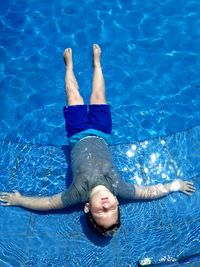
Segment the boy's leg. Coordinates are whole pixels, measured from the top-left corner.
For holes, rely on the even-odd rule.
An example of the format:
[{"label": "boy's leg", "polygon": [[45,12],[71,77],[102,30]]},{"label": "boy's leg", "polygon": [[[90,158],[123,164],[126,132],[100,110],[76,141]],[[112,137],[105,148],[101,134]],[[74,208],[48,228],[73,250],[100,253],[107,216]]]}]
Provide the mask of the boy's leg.
[{"label": "boy's leg", "polygon": [[66,66],[65,83],[65,89],[67,98],[67,102],[68,106],[77,105],[83,105],[84,103],[83,99],[80,94],[79,91],[79,87],[73,71],[73,65],[72,54],[72,50],[71,48],[67,48],[64,52],[64,58]]},{"label": "boy's leg", "polygon": [[112,121],[110,107],[107,103],[105,93],[105,84],[100,62],[101,50],[99,46],[95,44],[94,46],[93,44],[93,58],[94,72],[93,76],[92,93],[90,99],[89,113],[90,121],[90,127],[94,129],[98,130],[107,134],[111,134],[112,128]]},{"label": "boy's leg", "polygon": [[101,51],[100,47],[96,44],[94,44],[93,47],[93,65],[94,69],[93,76],[92,89],[92,93],[90,99],[90,105],[95,104],[106,104],[105,88],[105,84],[103,75],[100,61]]},{"label": "boy's leg", "polygon": [[80,94],[78,88],[78,84],[73,71],[72,51],[71,48],[69,48],[65,50],[64,54],[64,58],[66,66],[65,85],[66,94],[67,98],[67,103],[68,107],[64,107],[64,114],[66,126],[67,136],[69,137],[82,131],[88,129],[88,120],[87,107],[84,103],[83,99]]}]

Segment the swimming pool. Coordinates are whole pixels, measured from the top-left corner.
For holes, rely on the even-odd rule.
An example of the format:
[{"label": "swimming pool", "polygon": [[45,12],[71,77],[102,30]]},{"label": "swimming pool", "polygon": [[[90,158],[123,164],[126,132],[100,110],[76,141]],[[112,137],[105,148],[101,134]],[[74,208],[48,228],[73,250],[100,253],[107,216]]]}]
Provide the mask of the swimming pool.
[{"label": "swimming pool", "polygon": [[[88,101],[91,87],[92,69],[92,61],[91,44],[98,42],[102,48],[102,60],[107,89],[108,102],[112,104],[113,122],[113,132],[112,149],[116,164],[127,181],[149,183],[172,180],[176,175],[195,181],[199,189],[199,165],[200,85],[199,75],[200,65],[199,47],[200,43],[199,17],[200,7],[199,1],[122,1],[82,1],[78,5],[72,1],[61,0],[49,2],[45,1],[0,0],[0,76],[1,130],[0,134],[2,159],[1,164],[1,190],[17,189],[27,194],[37,194],[46,195],[58,192],[70,184],[66,177],[68,173],[68,162],[64,155],[68,156],[67,144],[62,115],[62,108],[65,104],[64,87],[64,67],[62,55],[65,47],[73,47],[75,70],[83,97]],[[0,260],[1,265],[8,266],[53,266],[106,266],[106,262],[111,266],[134,266],[139,258],[150,257],[156,262],[175,260],[180,257],[199,253],[199,190],[191,200],[180,195],[149,203],[137,203],[125,205],[123,209],[124,223],[121,231],[111,243],[100,246],[96,240],[89,241],[79,220],[80,210],[67,214],[37,214],[15,208],[1,209],[2,215],[1,247],[3,251]],[[157,156],[155,164],[150,165],[149,158],[152,154]],[[138,148],[136,152],[132,150],[133,145]],[[137,228],[139,217],[141,222],[141,226]],[[149,173],[140,173],[148,168]],[[145,218],[149,219],[145,226]]]}]

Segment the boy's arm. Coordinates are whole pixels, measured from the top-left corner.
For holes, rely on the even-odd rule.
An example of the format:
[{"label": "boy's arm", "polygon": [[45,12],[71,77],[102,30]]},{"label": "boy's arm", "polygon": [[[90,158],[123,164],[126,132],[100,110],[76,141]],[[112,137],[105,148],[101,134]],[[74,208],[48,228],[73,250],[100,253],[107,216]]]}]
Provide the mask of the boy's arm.
[{"label": "boy's arm", "polygon": [[65,207],[65,205],[64,205],[61,197],[63,193],[61,193],[54,195],[50,197],[29,197],[21,195],[18,191],[13,192],[15,193],[1,192],[0,193],[0,201],[2,201],[2,203],[0,203],[1,206],[18,206],[29,209],[34,210],[44,210],[42,211],[48,210],[61,209]]},{"label": "boy's arm", "polygon": [[180,180],[174,180],[174,181],[170,183],[154,185],[150,186],[144,186],[134,185],[135,189],[135,198],[138,199],[155,199],[168,195],[173,192],[179,191],[188,195],[190,195],[195,191],[195,187],[194,187],[192,182]]}]

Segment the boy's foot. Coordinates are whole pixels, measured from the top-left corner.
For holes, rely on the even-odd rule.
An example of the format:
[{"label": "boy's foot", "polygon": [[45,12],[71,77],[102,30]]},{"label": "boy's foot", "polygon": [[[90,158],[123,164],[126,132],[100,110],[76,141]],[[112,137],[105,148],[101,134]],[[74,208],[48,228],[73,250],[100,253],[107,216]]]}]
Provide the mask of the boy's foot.
[{"label": "boy's foot", "polygon": [[64,61],[66,65],[67,68],[73,68],[72,53],[72,49],[70,48],[68,48],[64,50]]},{"label": "boy's foot", "polygon": [[93,47],[93,63],[94,67],[96,67],[100,66],[100,62],[101,50],[100,46],[96,44],[94,44]]}]

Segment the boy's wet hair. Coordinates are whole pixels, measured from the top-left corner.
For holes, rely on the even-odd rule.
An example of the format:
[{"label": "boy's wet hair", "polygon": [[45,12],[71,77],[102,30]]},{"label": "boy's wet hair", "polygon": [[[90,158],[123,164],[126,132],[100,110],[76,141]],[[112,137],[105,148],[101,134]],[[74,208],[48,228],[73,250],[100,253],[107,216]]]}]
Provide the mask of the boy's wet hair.
[{"label": "boy's wet hair", "polygon": [[120,210],[118,205],[118,221],[117,223],[112,225],[108,228],[106,228],[96,223],[96,222],[93,217],[91,212],[86,213],[88,226],[93,232],[99,236],[110,237],[115,233],[116,233],[119,228],[121,224],[120,217]]}]

